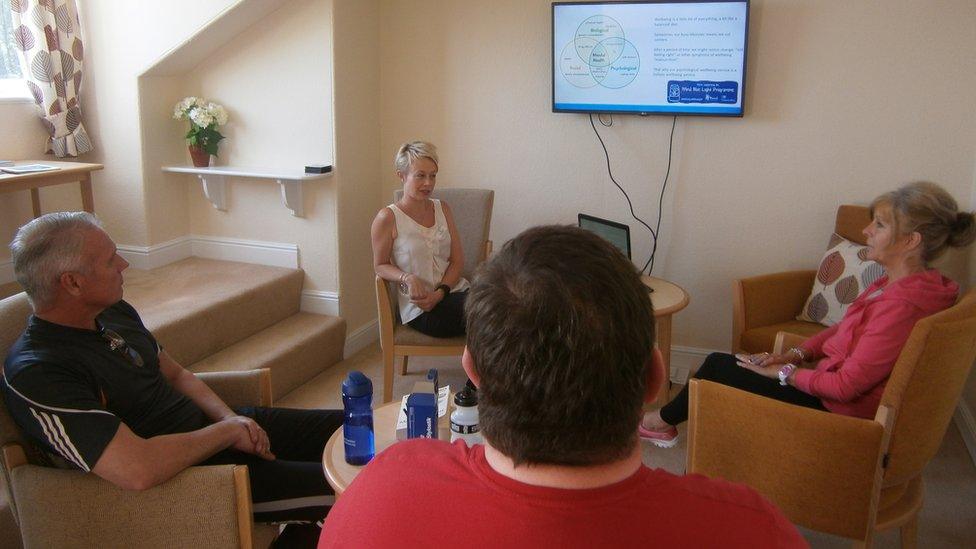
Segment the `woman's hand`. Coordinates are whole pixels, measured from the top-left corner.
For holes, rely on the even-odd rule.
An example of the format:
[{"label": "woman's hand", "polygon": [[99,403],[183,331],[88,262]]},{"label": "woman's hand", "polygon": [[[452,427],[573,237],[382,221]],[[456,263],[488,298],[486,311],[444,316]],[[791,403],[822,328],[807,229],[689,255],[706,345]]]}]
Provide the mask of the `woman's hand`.
[{"label": "woman's hand", "polygon": [[443,290],[435,290],[428,292],[424,298],[416,299],[411,298],[411,302],[418,306],[422,311],[428,312],[434,308],[445,296]]},{"label": "woman's hand", "polygon": [[777,366],[789,363],[799,363],[794,354],[790,353],[776,354],[765,352],[748,355],[744,354],[736,354],[735,356],[738,362],[746,362],[752,365],[760,367]]},{"label": "woman's hand", "polygon": [[739,354],[735,355],[738,365],[763,376],[772,379],[778,379],[779,370],[781,365],[791,362],[793,359],[793,355],[789,353],[782,354],[760,353],[748,355],[744,354]]},{"label": "woman's hand", "polygon": [[412,274],[407,274],[404,278],[404,282],[407,286],[408,290],[408,294],[412,302],[425,299],[432,293],[430,287],[422,278]]},{"label": "woman's hand", "polygon": [[774,379],[778,379],[778,375],[780,368],[775,365],[771,365],[765,366],[745,361],[737,358],[737,364],[742,367],[768,378]]}]

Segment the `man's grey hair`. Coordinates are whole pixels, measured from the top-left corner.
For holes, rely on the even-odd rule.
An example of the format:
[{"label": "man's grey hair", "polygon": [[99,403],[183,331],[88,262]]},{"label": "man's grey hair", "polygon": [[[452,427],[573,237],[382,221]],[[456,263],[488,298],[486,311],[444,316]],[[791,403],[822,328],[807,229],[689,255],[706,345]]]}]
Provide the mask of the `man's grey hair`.
[{"label": "man's grey hair", "polygon": [[101,229],[101,223],[93,214],[86,212],[55,212],[38,217],[20,228],[10,245],[16,279],[25,290],[35,310],[42,310],[51,305],[56,297],[61,274],[71,271],[87,271],[82,262],[82,249],[85,233],[92,229]]}]

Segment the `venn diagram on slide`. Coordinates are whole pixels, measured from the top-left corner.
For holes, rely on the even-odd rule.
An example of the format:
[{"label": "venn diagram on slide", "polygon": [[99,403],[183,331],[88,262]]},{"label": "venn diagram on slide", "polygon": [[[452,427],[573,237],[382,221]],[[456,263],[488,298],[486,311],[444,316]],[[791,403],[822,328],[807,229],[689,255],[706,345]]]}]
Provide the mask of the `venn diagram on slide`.
[{"label": "venn diagram on slide", "polygon": [[625,38],[621,25],[613,18],[603,15],[594,15],[584,20],[579,26],[572,41],[565,46],[558,60],[561,73],[570,84],[579,88],[590,88],[598,85],[607,88],[615,89],[625,87],[636,78],[640,67],[640,58],[636,47]]}]

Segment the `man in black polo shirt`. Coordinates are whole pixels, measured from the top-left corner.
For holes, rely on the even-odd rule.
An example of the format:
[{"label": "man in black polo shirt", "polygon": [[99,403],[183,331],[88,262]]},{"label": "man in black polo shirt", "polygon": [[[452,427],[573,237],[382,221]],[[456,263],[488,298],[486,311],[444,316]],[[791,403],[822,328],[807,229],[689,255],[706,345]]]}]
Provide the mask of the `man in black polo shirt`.
[{"label": "man in black polo shirt", "polygon": [[323,477],[320,459],[325,442],[342,423],[342,411],[259,408],[232,410],[202,382],[174,361],[147,330],[133,307],[122,300],[122,271],[129,265],[117,252],[116,246],[91,214],[62,212],[43,216],[21,227],[11,245],[15,271],[35,310],[24,333],[13,346],[4,363],[2,388],[7,406],[19,427],[52,456],[84,471],[91,472],[123,488],[140,490],[159,485],[191,465],[227,463],[248,464],[256,521],[314,521],[322,519],[335,497]]}]

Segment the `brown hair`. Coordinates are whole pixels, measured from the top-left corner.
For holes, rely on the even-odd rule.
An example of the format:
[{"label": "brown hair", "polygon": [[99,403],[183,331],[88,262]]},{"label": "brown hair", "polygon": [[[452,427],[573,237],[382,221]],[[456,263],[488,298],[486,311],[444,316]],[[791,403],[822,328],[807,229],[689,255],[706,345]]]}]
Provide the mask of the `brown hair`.
[{"label": "brown hair", "polygon": [[527,230],[506,244],[476,275],[466,303],[467,344],[480,379],[479,402],[481,430],[488,441],[517,465],[524,463],[572,465],[596,465],[620,460],[634,449],[654,338],[654,319],[649,296],[634,265],[605,239],[571,226],[544,226]]},{"label": "brown hair", "polygon": [[959,210],[956,200],[938,184],[927,182],[914,182],[879,196],[870,205],[871,215],[880,207],[890,207],[894,215],[893,223],[896,233],[902,235],[918,232],[922,239],[922,259],[927,262],[937,258],[949,247],[959,248],[969,245],[976,237],[976,223],[973,213]]}]

